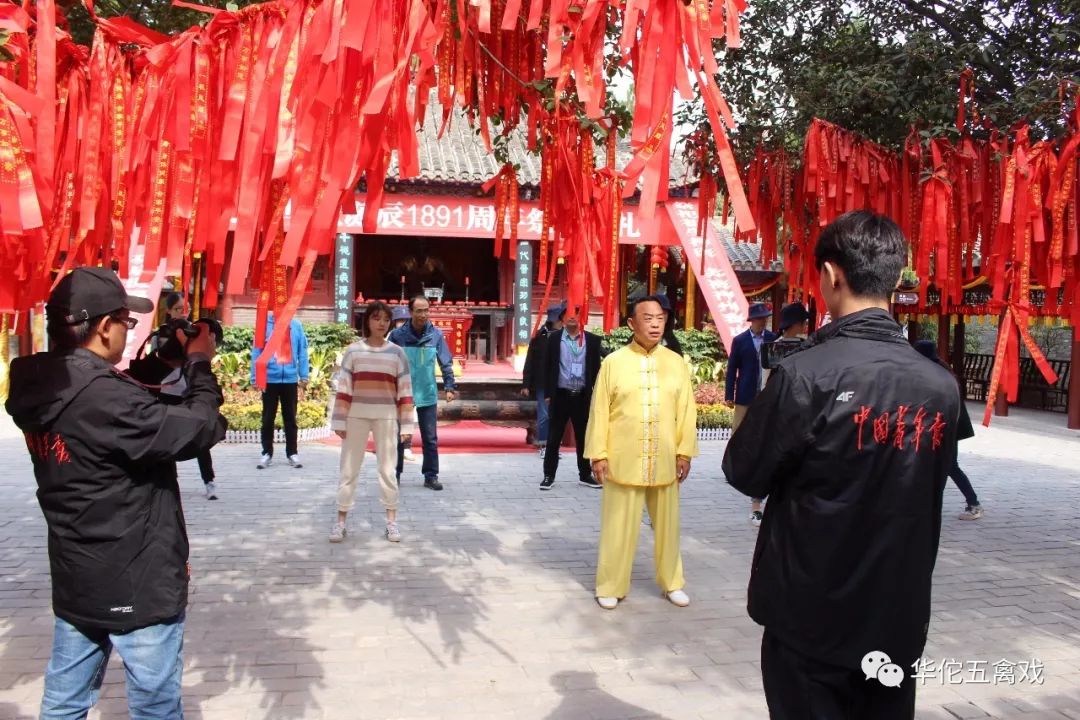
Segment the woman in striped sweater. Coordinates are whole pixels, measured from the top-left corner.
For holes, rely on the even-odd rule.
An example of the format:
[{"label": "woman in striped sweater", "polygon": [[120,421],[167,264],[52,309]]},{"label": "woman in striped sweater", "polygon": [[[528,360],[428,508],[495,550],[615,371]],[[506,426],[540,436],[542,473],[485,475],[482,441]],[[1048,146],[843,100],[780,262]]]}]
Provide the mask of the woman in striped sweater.
[{"label": "woman in striped sweater", "polygon": [[333,544],[345,538],[347,513],[352,509],[357,480],[365,453],[369,436],[373,434],[380,486],[380,500],[386,511],[387,521],[385,535],[390,542],[399,542],[401,538],[396,519],[399,492],[395,474],[398,440],[411,437],[413,405],[408,359],[402,349],[386,340],[391,321],[391,309],[383,303],[374,301],[367,307],[362,339],[345,349],[336,379],[336,392],[332,416],[332,428],[342,440],[337,520],[328,538]]}]

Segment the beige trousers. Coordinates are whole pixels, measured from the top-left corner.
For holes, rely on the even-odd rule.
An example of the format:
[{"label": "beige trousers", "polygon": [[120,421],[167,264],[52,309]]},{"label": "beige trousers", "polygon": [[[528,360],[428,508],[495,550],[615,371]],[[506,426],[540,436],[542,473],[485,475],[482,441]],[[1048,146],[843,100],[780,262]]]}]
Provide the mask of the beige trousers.
[{"label": "beige trousers", "polygon": [[357,482],[364,458],[369,436],[373,434],[380,489],[380,502],[386,510],[397,510],[399,493],[395,475],[398,441],[398,423],[396,419],[366,419],[349,417],[346,422],[346,436],[343,440],[340,461],[340,477],[337,502],[339,512],[349,512],[353,507]]}]

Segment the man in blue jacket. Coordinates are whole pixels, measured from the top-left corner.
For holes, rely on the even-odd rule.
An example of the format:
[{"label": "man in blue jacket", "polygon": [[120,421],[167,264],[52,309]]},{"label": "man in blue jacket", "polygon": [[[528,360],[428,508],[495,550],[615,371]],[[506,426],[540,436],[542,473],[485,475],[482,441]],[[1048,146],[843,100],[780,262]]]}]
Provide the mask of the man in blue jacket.
[{"label": "man in blue jacket", "polygon": [[[298,397],[298,384],[306,387],[309,375],[308,341],[301,322],[294,319],[290,323],[288,336],[283,346],[269,361],[267,367],[267,383],[262,395],[261,439],[262,454],[256,468],[263,469],[271,466],[273,455],[274,424],[280,402],[286,441],[286,454],[289,465],[295,468],[303,467],[298,454],[296,416]],[[255,386],[255,364],[262,350],[253,346],[251,365],[251,383]],[[269,339],[274,329],[274,318],[272,312],[267,317],[266,335],[264,341]]]},{"label": "man in blue jacket", "polygon": [[[729,406],[734,406],[733,432],[737,431],[750,405],[762,388],[763,378],[761,359],[762,346],[777,339],[777,335],[766,329],[766,323],[772,312],[764,303],[755,303],[750,306],[747,317],[751,327],[734,338],[729,356],[725,382],[725,400]],[[762,498],[752,498],[751,523],[756,527],[760,526],[762,518]]]},{"label": "man in blue jacket", "polygon": [[[443,486],[439,480],[439,464],[437,438],[437,413],[438,389],[435,374],[435,362],[439,364],[443,378],[447,402],[452,402],[457,394],[452,362],[452,355],[441,331],[429,321],[430,307],[428,300],[421,294],[410,299],[409,306],[411,321],[393,330],[388,337],[391,342],[403,348],[409,361],[414,403],[423,447],[422,471],[426,488],[437,491],[443,490]],[[404,439],[399,445],[397,475],[399,483],[403,467],[405,446],[411,442],[411,437]]]}]

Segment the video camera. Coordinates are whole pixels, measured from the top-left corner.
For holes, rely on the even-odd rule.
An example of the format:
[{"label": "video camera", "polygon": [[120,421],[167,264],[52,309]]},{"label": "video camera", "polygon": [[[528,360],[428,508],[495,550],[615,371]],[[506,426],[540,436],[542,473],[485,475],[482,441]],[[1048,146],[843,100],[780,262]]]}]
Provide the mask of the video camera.
[{"label": "video camera", "polygon": [[173,318],[168,320],[152,333],[149,339],[151,346],[150,354],[156,354],[163,362],[175,362],[182,361],[185,356],[185,349],[176,336],[179,330],[189,339],[197,336],[201,330],[196,325],[203,324],[208,326],[210,332],[214,335],[216,343],[220,344],[223,338],[223,329],[219,322],[211,318],[203,318],[193,322],[183,318]]},{"label": "video camera", "polygon": [[184,345],[177,339],[177,331],[181,332],[188,338],[195,338],[200,332],[199,324],[205,324],[214,336],[216,343],[220,344],[223,338],[223,329],[219,322],[210,318],[203,318],[194,322],[181,318],[168,319],[148,337],[150,351],[144,354],[145,344],[137,356],[129,365],[128,374],[145,385],[152,386],[160,385],[185,359],[186,354]]},{"label": "video camera", "polygon": [[807,339],[798,339],[781,338],[762,344],[761,361],[762,369],[774,370],[784,358],[808,348],[812,343]]}]

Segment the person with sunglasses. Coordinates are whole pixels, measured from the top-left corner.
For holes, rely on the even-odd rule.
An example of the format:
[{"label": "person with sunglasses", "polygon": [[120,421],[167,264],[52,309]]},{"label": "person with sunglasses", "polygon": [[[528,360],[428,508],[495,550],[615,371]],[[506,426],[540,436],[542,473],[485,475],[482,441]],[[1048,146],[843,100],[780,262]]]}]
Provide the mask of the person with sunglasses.
[{"label": "person with sunglasses", "polygon": [[150,314],[154,306],[148,299],[129,296],[115,274],[106,268],[80,267],[58,281],[45,306],[50,350],[11,362],[11,392],[5,407],[24,434],[38,485],[37,497],[47,524],[55,639],[47,668],[40,717],[45,720],[86,716],[98,696],[112,648],[123,658],[130,716],[150,719],[183,718],[181,691],[183,633],[189,581],[189,546],[177,479],[176,461],[194,458],[224,437],[226,423],[219,413],[223,397],[209,366],[215,351],[214,336],[206,325],[191,339],[177,330],[177,340],[183,348],[187,393],[177,404],[166,402],[113,366],[122,358],[128,334],[138,322],[130,313]]}]

